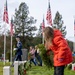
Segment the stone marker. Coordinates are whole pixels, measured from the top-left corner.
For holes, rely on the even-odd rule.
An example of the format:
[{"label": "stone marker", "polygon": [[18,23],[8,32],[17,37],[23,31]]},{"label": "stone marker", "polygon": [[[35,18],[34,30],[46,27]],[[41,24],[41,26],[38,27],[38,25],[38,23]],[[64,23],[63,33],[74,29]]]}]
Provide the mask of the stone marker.
[{"label": "stone marker", "polygon": [[26,49],[22,49],[22,61],[28,60],[28,50]]},{"label": "stone marker", "polygon": [[14,61],[14,75],[18,75],[18,67],[19,61]]},{"label": "stone marker", "polygon": [[72,65],[72,70],[75,70],[75,63],[73,64]]},{"label": "stone marker", "polygon": [[11,75],[10,72],[11,74],[10,70],[10,66],[4,66],[3,69],[3,75]]}]

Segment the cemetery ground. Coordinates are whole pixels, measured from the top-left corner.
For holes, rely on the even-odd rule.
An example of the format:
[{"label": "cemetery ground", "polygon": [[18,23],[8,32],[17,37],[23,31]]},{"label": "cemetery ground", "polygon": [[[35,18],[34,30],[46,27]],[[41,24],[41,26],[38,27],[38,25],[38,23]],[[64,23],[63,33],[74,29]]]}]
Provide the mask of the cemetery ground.
[{"label": "cemetery ground", "polygon": [[[53,75],[54,70],[53,69],[53,68],[49,70],[45,67],[47,66],[41,66],[43,67],[39,66],[36,66],[32,65],[32,67],[28,70],[26,75]],[[66,66],[65,70],[65,74],[63,75],[75,75],[75,71],[69,70],[68,70]],[[3,62],[0,62],[0,75],[3,75],[3,66],[4,68]],[[14,75],[14,67],[11,67],[11,75]],[[5,66],[9,66],[10,64],[11,63],[6,63]]]}]

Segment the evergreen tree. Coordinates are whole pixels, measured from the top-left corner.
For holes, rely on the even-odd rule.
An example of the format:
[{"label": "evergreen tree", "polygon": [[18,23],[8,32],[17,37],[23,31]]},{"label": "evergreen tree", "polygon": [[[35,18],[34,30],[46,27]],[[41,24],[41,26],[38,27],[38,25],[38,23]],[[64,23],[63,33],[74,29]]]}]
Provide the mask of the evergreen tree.
[{"label": "evergreen tree", "polygon": [[25,45],[29,43],[31,39],[29,38],[33,37],[34,33],[34,32],[36,29],[36,27],[31,25],[35,23],[36,23],[36,19],[33,19],[35,18],[31,16],[29,17],[28,13],[29,15],[29,9],[25,2],[22,2],[20,5],[18,10],[16,9],[15,11],[14,20],[15,34],[16,35],[18,35],[22,37],[22,39],[21,39],[23,43],[23,44],[25,48]]},{"label": "evergreen tree", "polygon": [[64,37],[65,37],[67,32],[65,31],[66,27],[67,26],[63,26],[64,23],[62,19],[62,15],[60,15],[60,14],[57,10],[55,17],[53,21],[53,28],[57,28],[58,29],[62,32],[63,36]]},{"label": "evergreen tree", "polygon": [[42,38],[42,23],[41,23],[38,30],[37,36]]},{"label": "evergreen tree", "polygon": [[41,22],[36,36],[38,40],[38,44],[41,44],[42,42],[42,24]]}]

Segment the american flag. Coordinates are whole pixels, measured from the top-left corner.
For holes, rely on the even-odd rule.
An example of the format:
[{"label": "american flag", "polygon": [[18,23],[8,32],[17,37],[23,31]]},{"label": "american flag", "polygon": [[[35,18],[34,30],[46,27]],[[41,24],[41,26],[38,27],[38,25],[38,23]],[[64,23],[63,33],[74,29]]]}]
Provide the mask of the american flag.
[{"label": "american flag", "polygon": [[4,22],[9,23],[9,22],[8,19],[9,21],[8,17],[8,13],[7,4],[7,0],[6,1],[6,2],[4,6],[4,10],[3,19]]},{"label": "american flag", "polygon": [[10,33],[12,37],[13,35],[13,19],[11,18],[10,29]]},{"label": "american flag", "polygon": [[75,19],[74,21],[74,38],[75,36]]},{"label": "american flag", "polygon": [[48,24],[52,26],[52,18],[50,5],[50,0],[49,3],[47,12],[46,19]]},{"label": "american flag", "polygon": [[43,17],[42,27],[42,31],[45,27],[45,22]]}]

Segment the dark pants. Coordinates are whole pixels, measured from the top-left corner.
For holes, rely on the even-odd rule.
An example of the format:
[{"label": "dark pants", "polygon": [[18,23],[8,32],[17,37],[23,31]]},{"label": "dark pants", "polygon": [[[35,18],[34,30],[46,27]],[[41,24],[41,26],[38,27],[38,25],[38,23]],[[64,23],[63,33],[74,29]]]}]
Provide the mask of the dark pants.
[{"label": "dark pants", "polygon": [[36,64],[37,66],[37,62],[35,58],[31,58],[30,61],[30,65],[32,61],[33,62],[35,66]]},{"label": "dark pants", "polygon": [[36,57],[39,63],[40,63],[39,66],[42,66],[42,60],[40,56],[41,55],[37,55]]},{"label": "dark pants", "polygon": [[54,67],[54,75],[64,75],[64,70],[65,66],[58,66]]},{"label": "dark pants", "polygon": [[16,55],[14,61],[18,61],[16,60],[22,61],[21,55]]},{"label": "dark pants", "polygon": [[14,56],[12,66],[14,66],[14,61],[22,61],[21,55],[15,55],[15,58]]}]

